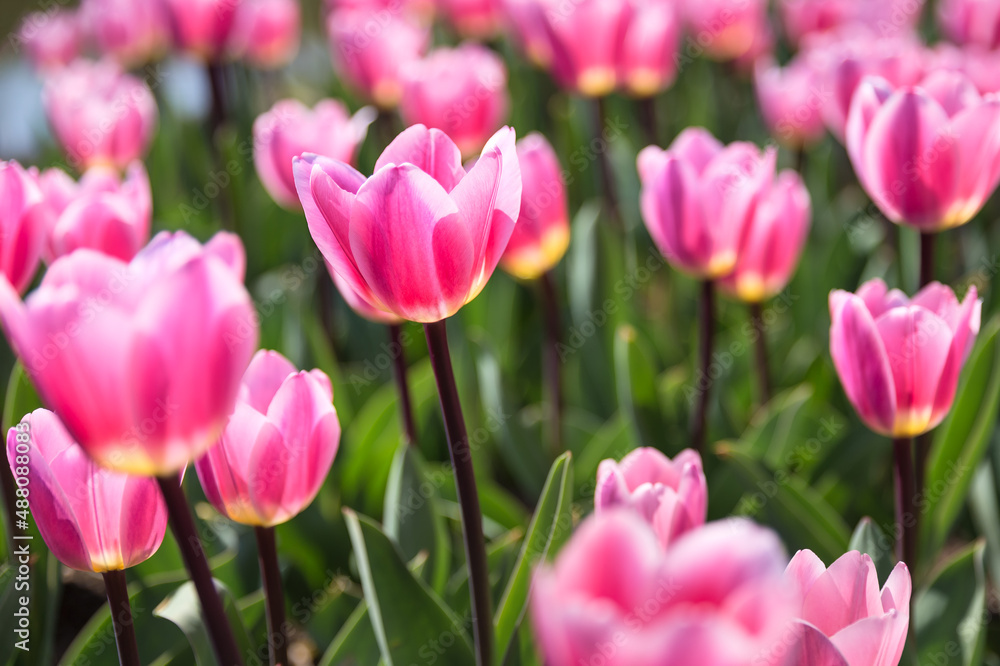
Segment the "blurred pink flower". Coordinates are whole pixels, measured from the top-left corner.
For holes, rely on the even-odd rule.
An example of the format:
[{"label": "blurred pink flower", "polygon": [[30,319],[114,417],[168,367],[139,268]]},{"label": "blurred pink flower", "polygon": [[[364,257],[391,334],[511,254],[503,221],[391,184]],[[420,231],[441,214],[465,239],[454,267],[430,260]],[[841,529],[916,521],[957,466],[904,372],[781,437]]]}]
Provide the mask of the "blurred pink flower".
[{"label": "blurred pink flower", "polygon": [[495,36],[500,27],[502,19],[500,0],[438,0],[438,5],[442,14],[444,14],[460,36],[472,39],[487,39]]},{"label": "blurred pink flower", "polygon": [[875,432],[892,437],[914,437],[929,431],[941,422],[951,407],[960,373],[980,329],[982,304],[973,285],[960,304],[951,289],[935,282],[927,286],[910,300],[899,290],[889,290],[881,279],[866,282],[855,294],[839,290],[832,291],[829,298],[831,318],[830,347],[833,361],[847,396],[863,421]]},{"label": "blurred pink flower", "polygon": [[83,44],[83,33],[79,11],[72,9],[54,9],[49,11],[35,12],[24,17],[16,34],[11,36],[10,41],[17,53],[21,47],[34,67],[41,70],[57,69],[70,63],[80,55]]},{"label": "blurred pink flower", "polygon": [[42,192],[33,176],[22,168],[16,161],[6,162],[0,161],[0,272],[18,293],[22,293],[30,284],[35,274],[42,254],[48,217]]},{"label": "blurred pink flower", "polygon": [[988,49],[997,49],[1000,45],[1000,0],[942,0],[938,5],[938,21],[944,33],[952,41],[961,45],[975,45]]},{"label": "blurred pink flower", "polygon": [[771,38],[767,12],[767,0],[679,0],[683,9],[684,20],[688,30],[694,40],[711,58],[722,61],[736,60],[749,54],[756,56],[768,50]]},{"label": "blurred pink flower", "polygon": [[880,37],[884,38],[912,32],[919,22],[924,5],[924,1],[906,0],[779,0],[778,5],[786,33],[794,44],[798,44],[809,35],[860,26],[877,32]]},{"label": "blurred pink flower", "polygon": [[237,9],[244,0],[160,0],[165,8],[172,31],[174,46],[178,49],[211,62],[223,57],[232,29]]},{"label": "blurred pink flower", "polygon": [[126,0],[81,0],[81,12],[88,30],[100,51],[105,55],[113,57],[127,67],[138,66],[157,59],[168,50],[171,38],[170,25],[163,5],[160,1]]},{"label": "blurred pink flower", "polygon": [[773,137],[786,146],[799,149],[819,141],[825,135],[825,127],[822,113],[824,105],[829,103],[829,93],[824,88],[824,80],[808,57],[799,56],[784,67],[779,67],[770,59],[762,59],[757,62],[754,74],[757,98],[763,118]]},{"label": "blurred pink flower", "polygon": [[974,45],[959,47],[943,42],[938,44],[934,50],[929,52],[929,62],[928,71],[945,70],[960,72],[968,78],[982,95],[1000,92],[1000,50],[990,50]]},{"label": "blurred pink flower", "polygon": [[236,12],[228,46],[230,55],[239,59],[245,59],[251,66],[262,69],[277,69],[288,65],[295,57],[299,49],[301,33],[300,9],[298,0],[241,0]]}]

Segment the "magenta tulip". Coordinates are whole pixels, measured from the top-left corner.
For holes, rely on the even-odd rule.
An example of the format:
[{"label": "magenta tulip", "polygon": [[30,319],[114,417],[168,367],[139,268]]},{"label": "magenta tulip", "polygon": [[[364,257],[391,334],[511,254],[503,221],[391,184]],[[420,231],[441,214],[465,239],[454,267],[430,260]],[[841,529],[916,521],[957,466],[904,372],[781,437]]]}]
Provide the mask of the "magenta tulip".
[{"label": "magenta tulip", "polygon": [[160,0],[165,8],[172,31],[174,47],[210,62],[219,59],[223,54],[230,36],[235,19],[236,11],[244,0]]},{"label": "magenta tulip", "polygon": [[864,422],[877,433],[897,438],[912,437],[929,431],[941,422],[951,407],[960,373],[980,328],[982,302],[978,299],[975,286],[971,287],[961,304],[950,289],[938,283],[931,283],[910,300],[899,290],[889,290],[881,279],[866,282],[855,294],[839,290],[831,292],[829,300],[832,323],[830,335],[831,355],[847,396]]},{"label": "magenta tulip", "polygon": [[997,49],[1000,45],[1000,0],[943,0],[938,6],[938,20],[943,31],[950,41],[963,45],[975,45],[988,49]]},{"label": "magenta tulip", "polygon": [[798,173],[786,170],[780,173],[775,181],[762,195],[751,219],[743,233],[737,253],[737,260],[733,271],[719,281],[720,288],[729,295],[749,303],[759,303],[775,296],[786,287],[797,266],[808,235],[811,218],[811,205],[809,193]]},{"label": "magenta tulip", "polygon": [[0,318],[13,347],[42,398],[61,419],[75,440],[100,464],[122,472],[166,476],[179,470],[214,444],[233,409],[240,380],[256,344],[258,325],[252,302],[242,283],[245,261],[242,244],[236,236],[220,233],[204,246],[182,232],[161,233],[129,263],[83,248],[52,263],[38,288],[22,302],[6,280],[0,280]]},{"label": "magenta tulip", "polygon": [[924,3],[912,0],[882,0],[875,2],[868,0],[780,0],[778,4],[785,31],[794,44],[799,44],[809,35],[859,26],[878,31],[881,38],[912,31],[920,19]]},{"label": "magenta tulip", "polygon": [[901,562],[896,565],[881,590],[873,561],[867,554],[851,551],[840,557],[827,569],[821,560],[810,550],[801,550],[793,557],[785,572],[785,580],[800,592],[801,607],[793,626],[799,642],[795,666],[897,666],[901,659],[909,624],[909,608],[911,593],[911,578],[906,564]]},{"label": "magenta tulip", "polygon": [[41,257],[47,225],[48,213],[45,206],[43,194],[34,177],[14,161],[6,162],[0,161],[0,272],[18,293],[23,293],[33,279]]},{"label": "magenta tulip", "polygon": [[507,91],[507,72],[502,60],[495,52],[479,44],[468,43],[455,48],[440,48],[407,67],[404,71],[400,113],[406,125],[421,124],[444,131],[458,146],[463,156],[478,154],[490,138],[502,125],[508,114],[510,101]]},{"label": "magenta tulip", "polygon": [[990,96],[983,98],[968,79],[959,73],[940,71],[931,75],[918,86],[894,89],[884,80],[866,79],[854,97],[846,131],[846,145],[859,180],[883,213],[894,222],[911,226],[928,233],[965,224],[979,212],[1000,181],[1000,99]]},{"label": "magenta tulip", "polygon": [[708,491],[700,455],[692,449],[683,450],[672,460],[654,448],[639,448],[629,453],[619,462],[610,459],[602,461],[598,469],[593,509],[598,514],[620,507],[626,507],[634,511],[652,526],[661,544],[666,547],[682,535],[704,524],[706,519]]},{"label": "magenta tulip", "polygon": [[752,144],[739,142],[724,147],[703,128],[688,128],[679,135],[667,151],[649,145],[638,156],[638,169],[642,185],[641,208],[646,226],[661,252],[677,268],[694,276],[706,279],[716,279],[731,273],[737,262],[740,240],[754,217],[759,200],[771,188],[775,173],[776,150],[772,148],[762,151]]},{"label": "magenta tulip", "polygon": [[258,176],[271,197],[282,206],[291,209],[300,209],[300,203],[296,192],[292,165],[293,159],[305,153],[320,154],[345,163],[354,163],[357,150],[364,139],[374,114],[369,106],[351,116],[341,101],[328,99],[320,101],[312,110],[296,100],[280,100],[268,111],[257,118],[253,125],[254,145],[254,163]]},{"label": "magenta tulip", "polygon": [[407,14],[385,10],[375,12],[359,9],[339,9],[330,13],[327,19],[327,29],[334,66],[340,76],[367,98],[383,109],[395,108],[402,95],[401,69],[407,64],[419,58],[426,50],[430,42],[430,29]]},{"label": "magenta tulip", "polygon": [[38,409],[23,418],[18,426],[10,428],[7,437],[7,458],[19,486],[28,489],[27,497],[32,519],[37,525],[45,543],[58,560],[68,567],[83,571],[105,572],[124,569],[143,562],[155,553],[163,539],[167,523],[167,511],[155,480],[100,468],[71,437],[54,413],[43,409]]},{"label": "magenta tulip", "polygon": [[144,156],[150,144],[158,119],[157,106],[152,94],[144,82],[123,72],[119,65],[109,60],[94,62],[80,60],[46,78],[43,99],[50,125],[72,164],[84,170],[95,165],[109,165],[123,170],[131,162]]},{"label": "magenta tulip", "polygon": [[824,105],[828,103],[828,95],[821,76],[813,62],[807,57],[799,56],[784,67],[779,67],[770,59],[760,59],[755,67],[756,94],[763,118],[772,136],[781,143],[794,149],[799,149],[819,141],[825,135],[825,126],[822,112]]},{"label": "magenta tulip", "polygon": [[544,136],[538,133],[531,133],[517,142],[516,149],[522,177],[522,193],[519,218],[500,261],[501,268],[515,277],[525,280],[535,280],[559,263],[569,246],[570,230],[566,189],[557,155]]},{"label": "magenta tulip", "polygon": [[460,35],[472,39],[488,39],[496,34],[501,24],[501,15],[500,0],[438,0],[438,5],[451,24]]},{"label": "magenta tulip", "polygon": [[197,461],[196,470],[206,496],[219,512],[237,522],[250,525],[270,527],[288,521],[311,503],[331,468],[339,443],[341,431],[336,411],[332,403],[332,390],[329,378],[321,370],[299,371],[278,352],[260,350],[253,358],[243,377],[240,397],[219,442]]},{"label": "magenta tulip", "polygon": [[608,666],[747,666],[780,640],[794,614],[795,601],[781,581],[786,559],[780,542],[773,532],[739,519],[708,524],[677,539],[665,552],[650,527],[632,511],[618,510],[587,518],[551,566],[542,566],[536,574],[531,595],[531,616],[541,650],[549,666],[573,666],[597,664]]},{"label": "magenta tulip", "polygon": [[23,20],[16,34],[10,37],[10,42],[17,52],[21,47],[34,67],[41,70],[58,69],[74,61],[81,54],[83,38],[80,15],[76,10],[59,9],[30,14]]},{"label": "magenta tulip", "polygon": [[680,0],[686,25],[696,42],[713,59],[724,61],[735,60],[763,52],[761,40],[770,42],[766,0]]},{"label": "magenta tulip", "polygon": [[298,0],[242,0],[237,8],[228,48],[232,57],[244,59],[252,66],[261,69],[277,69],[288,65],[298,53],[301,33],[301,18]]},{"label": "magenta tulip", "polygon": [[326,259],[359,296],[375,308],[408,320],[431,324],[452,315],[479,294],[491,276],[505,248],[518,217],[521,195],[521,177],[515,150],[515,134],[511,128],[502,128],[487,144],[477,162],[468,172],[463,168],[459,148],[443,132],[416,124],[399,135],[377,159],[374,175],[367,179],[347,164],[312,154],[295,159],[296,185],[312,237]]},{"label": "magenta tulip", "polygon": [[167,51],[172,37],[167,15],[161,2],[147,2],[136,0],[81,0],[81,10],[88,30],[100,51],[105,55],[113,57],[127,67],[139,66],[157,59]]}]

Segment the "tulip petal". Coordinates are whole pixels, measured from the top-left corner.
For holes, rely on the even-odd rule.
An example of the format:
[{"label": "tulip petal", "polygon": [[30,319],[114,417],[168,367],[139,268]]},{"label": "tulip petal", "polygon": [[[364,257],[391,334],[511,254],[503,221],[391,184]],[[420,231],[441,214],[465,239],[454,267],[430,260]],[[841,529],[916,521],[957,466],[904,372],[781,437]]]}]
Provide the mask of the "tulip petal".
[{"label": "tulip petal", "polygon": [[242,381],[247,390],[243,397],[249,406],[262,414],[266,414],[268,407],[277,391],[288,377],[297,372],[297,368],[281,354],[275,351],[267,350],[258,350],[252,359],[243,376]]},{"label": "tulip petal", "polygon": [[128,568],[146,560],[157,551],[164,537],[167,524],[167,511],[161,492],[155,481],[149,477],[126,476],[120,492],[120,545],[124,566]]},{"label": "tulip petal", "polygon": [[[952,405],[961,371],[975,342],[980,327],[982,302],[978,297],[976,288],[972,285],[961,305],[957,304],[943,317],[953,332],[953,336],[945,365],[941,373],[940,379],[934,399],[930,426],[934,427],[942,421]],[[942,288],[951,294],[954,301],[954,296],[950,289]]]},{"label": "tulip petal", "polygon": [[413,125],[402,132],[393,140],[376,161],[375,172],[390,164],[398,165],[411,164],[436,180],[446,192],[451,192],[466,175],[461,160],[461,154],[458,148],[448,135],[436,128],[429,129],[423,125]]},{"label": "tulip petal", "polygon": [[795,621],[795,629],[799,632],[798,639],[792,648],[788,657],[784,663],[790,666],[855,666],[849,663],[827,636],[809,623],[801,621]]},{"label": "tulip petal", "polygon": [[788,564],[784,574],[786,579],[791,579],[795,584],[801,596],[805,596],[815,583],[826,571],[826,566],[813,551],[806,549],[798,551]]},{"label": "tulip petal", "polygon": [[826,571],[815,580],[803,598],[802,619],[812,624],[825,634],[831,636],[862,619],[883,614],[876,570],[870,556],[854,551],[850,551],[836,560]]},{"label": "tulip petal", "polygon": [[672,143],[668,151],[671,155],[675,155],[693,168],[696,173],[701,174],[714,159],[723,151],[724,147],[712,133],[702,127],[690,127],[683,130]]},{"label": "tulip petal", "polygon": [[986,99],[980,104],[962,111],[953,118],[946,137],[956,143],[958,173],[955,200],[945,223],[947,227],[960,225],[973,218],[980,210],[1000,182],[1000,99],[994,96]]},{"label": "tulip petal", "polygon": [[831,636],[830,640],[843,655],[851,666],[894,666],[899,663],[904,647],[909,622],[909,618],[894,610],[882,616],[864,618],[848,626]]}]

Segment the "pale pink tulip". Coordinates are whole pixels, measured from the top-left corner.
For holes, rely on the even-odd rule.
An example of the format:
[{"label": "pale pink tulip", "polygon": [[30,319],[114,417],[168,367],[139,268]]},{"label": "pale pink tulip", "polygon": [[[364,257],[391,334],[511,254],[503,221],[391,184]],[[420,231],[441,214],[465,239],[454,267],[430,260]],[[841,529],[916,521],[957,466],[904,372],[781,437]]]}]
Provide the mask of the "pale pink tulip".
[{"label": "pale pink tulip", "polygon": [[868,0],[780,0],[778,5],[786,33],[795,44],[799,44],[808,36],[813,34],[862,27],[875,31],[883,38],[911,32],[919,22],[925,3],[915,0],[882,0],[875,2]]},{"label": "pale pink tulip", "polygon": [[10,37],[10,43],[18,53],[22,48],[33,66],[41,70],[58,69],[74,61],[82,51],[83,33],[79,12],[71,9],[53,9],[49,11],[31,13],[25,18],[16,33]]},{"label": "pale pink tulip", "polygon": [[345,163],[354,163],[357,150],[364,139],[374,115],[368,106],[352,116],[342,102],[330,99],[322,100],[311,109],[296,100],[286,99],[278,102],[268,111],[257,118],[253,125],[254,147],[254,163],[258,176],[272,198],[281,205],[290,209],[300,209],[300,203],[296,192],[292,165],[293,159],[305,153],[320,154]]},{"label": "pale pink tulip", "polygon": [[501,269],[520,279],[533,280],[555,267],[568,249],[570,238],[568,205],[563,173],[555,152],[544,136],[538,133],[532,133],[518,141],[516,147],[522,178],[522,193],[519,217],[500,262]]},{"label": "pale pink tulip", "polygon": [[763,45],[770,42],[766,0],[680,0],[686,25],[690,33],[699,46],[712,58],[721,61],[731,61],[753,54],[759,54],[766,50]]},{"label": "pale pink tulip", "polygon": [[507,72],[502,60],[495,52],[478,44],[467,43],[455,48],[440,48],[404,69],[403,92],[400,107],[400,113],[406,125],[421,124],[444,131],[457,145],[464,157],[477,154],[491,137],[502,125],[508,114],[510,101],[507,89]]},{"label": "pale pink tulip", "polygon": [[161,233],[129,263],[83,248],[52,263],[38,288],[22,302],[6,280],[0,280],[0,319],[10,342],[46,405],[54,410],[76,441],[100,464],[119,471],[148,475],[167,475],[178,471],[214,444],[233,409],[241,377],[256,346],[258,323],[252,302],[242,283],[245,266],[244,250],[237,236],[220,233],[204,246],[183,232]]},{"label": "pale pink tulip", "polygon": [[796,601],[782,582],[782,571],[787,560],[780,542],[774,532],[739,519],[708,524],[679,537],[665,552],[650,527],[632,511],[618,510],[587,518],[551,566],[545,565],[536,572],[531,597],[531,615],[540,650],[549,666],[574,666],[600,664],[607,666],[746,666],[753,663],[781,638],[793,616]]},{"label": "pale pink tulip", "polygon": [[7,458],[19,486],[26,489],[31,519],[37,526],[49,550],[66,566],[83,571],[106,572],[135,566],[154,554],[162,542],[167,524],[167,511],[155,480],[100,468],[72,438],[54,413],[44,409],[38,409],[23,418],[18,426],[10,428],[7,435]]},{"label": "pale pink tulip", "polygon": [[103,54],[114,58],[127,67],[139,66],[159,58],[168,50],[171,39],[171,29],[162,2],[141,0],[82,0],[81,9],[88,31],[92,35],[97,46]]},{"label": "pale pink tulip", "polygon": [[975,45],[988,49],[1000,48],[1000,0],[943,0],[938,6],[938,18],[940,26],[949,39],[961,45]]},{"label": "pale pink tulip", "polygon": [[515,150],[514,130],[503,127],[487,144],[477,162],[468,172],[463,168],[459,148],[442,132],[416,124],[403,132],[385,150],[376,163],[374,175],[368,179],[347,164],[312,154],[295,159],[296,184],[312,237],[327,260],[359,296],[375,308],[415,322],[432,323],[450,316],[480,293],[491,276],[505,248],[518,217],[521,197],[521,177]]},{"label": "pale pink tulip", "polygon": [[620,507],[626,507],[634,511],[652,526],[661,544],[666,547],[682,535],[703,525],[706,520],[708,492],[700,455],[692,449],[683,450],[672,460],[655,448],[639,448],[627,454],[619,463],[611,459],[602,461],[598,469],[593,509],[598,514]]},{"label": "pale pink tulip", "polygon": [[254,67],[268,70],[281,68],[292,62],[299,50],[301,31],[299,0],[242,0],[237,8],[228,48],[232,57],[244,59]]},{"label": "pale pink tulip", "polygon": [[885,80],[865,79],[854,97],[846,131],[846,146],[859,180],[878,207],[892,221],[926,231],[937,231],[965,224],[979,212],[1000,181],[1000,98],[993,96],[982,97],[968,79],[956,72],[939,71],[929,76],[919,85],[895,89]]},{"label": "pale pink tulip", "polygon": [[164,6],[172,32],[175,47],[210,62],[218,60],[224,53],[235,20],[236,10],[244,0],[160,0]]},{"label": "pale pink tulip", "polygon": [[250,525],[270,527],[287,521],[305,509],[316,496],[331,467],[338,448],[341,431],[336,411],[332,403],[332,390],[329,378],[321,370],[299,371],[278,352],[261,350],[253,358],[243,377],[240,397],[218,444],[210,449],[196,464],[197,473],[206,496],[216,509],[234,521]]},{"label": "pale pink tulip", "polygon": [[48,218],[43,195],[34,177],[15,161],[7,162],[0,161],[0,272],[18,293],[23,293],[35,275],[42,253]]},{"label": "pale pink tulip", "polygon": [[952,290],[936,282],[924,288],[911,300],[898,290],[889,290],[881,279],[866,282],[855,295],[838,289],[830,293],[829,301],[832,323],[830,335],[831,354],[845,392],[861,418],[873,431],[896,438],[917,436],[937,427],[952,406],[959,375],[980,328],[982,304],[973,285],[960,304]]},{"label": "pale pink tulip", "polygon": [[763,118],[773,137],[783,144],[794,149],[799,149],[819,141],[825,135],[825,127],[822,113],[824,105],[828,103],[829,97],[822,78],[815,65],[808,57],[799,56],[784,67],[779,67],[770,59],[761,59],[755,67],[756,94]]},{"label": "pale pink tulip", "polygon": [[143,81],[123,72],[119,65],[109,60],[94,62],[79,60],[66,68],[50,74],[46,79],[43,98],[49,122],[55,135],[73,166],[84,170],[94,165],[108,165],[123,169],[134,160],[142,158],[147,151],[157,124],[158,114],[155,98]]},{"label": "pale pink tulip", "polygon": [[1000,92],[1000,50],[990,50],[974,45],[959,47],[941,42],[929,54],[929,71],[946,70],[959,72],[965,75],[976,87],[981,95]]},{"label": "pale pink tulip", "polygon": [[451,24],[462,37],[473,39],[488,39],[496,34],[500,26],[502,17],[501,13],[500,0],[438,0],[438,5]]},{"label": "pale pink tulip", "polygon": [[776,151],[773,147],[763,151],[749,143],[737,142],[725,147],[703,128],[688,128],[679,135],[667,151],[651,145],[641,151],[638,158],[638,169],[642,185],[641,208],[645,224],[660,251],[677,268],[699,278],[716,279],[728,275],[736,266],[740,240],[754,217],[759,200],[771,188],[775,173]]}]

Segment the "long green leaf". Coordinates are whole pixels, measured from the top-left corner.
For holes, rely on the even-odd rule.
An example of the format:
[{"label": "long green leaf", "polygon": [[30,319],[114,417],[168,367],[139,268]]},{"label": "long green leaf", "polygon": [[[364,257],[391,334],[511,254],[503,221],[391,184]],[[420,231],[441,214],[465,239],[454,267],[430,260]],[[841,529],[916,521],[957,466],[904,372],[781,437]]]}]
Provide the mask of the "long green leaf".
[{"label": "long green leaf", "polygon": [[983,568],[984,542],[978,541],[956,553],[937,570],[929,585],[916,596],[914,607],[914,626],[910,630],[915,632],[920,664],[932,664],[943,655],[961,658],[957,661],[948,661],[966,666],[978,666],[982,664],[988,618],[986,611],[986,581]]},{"label": "long green leaf", "polygon": [[[180,586],[161,603],[153,612],[155,616],[168,620],[181,629],[191,645],[198,666],[213,666],[216,662],[212,641],[205,622],[200,601],[194,583],[189,581]],[[213,580],[217,591],[221,596],[226,615],[236,639],[238,646],[243,656],[258,652],[252,644],[241,619],[232,595],[226,586],[217,580]]]}]

